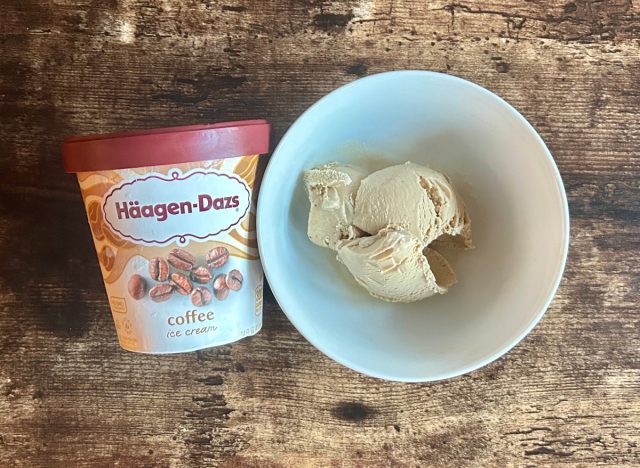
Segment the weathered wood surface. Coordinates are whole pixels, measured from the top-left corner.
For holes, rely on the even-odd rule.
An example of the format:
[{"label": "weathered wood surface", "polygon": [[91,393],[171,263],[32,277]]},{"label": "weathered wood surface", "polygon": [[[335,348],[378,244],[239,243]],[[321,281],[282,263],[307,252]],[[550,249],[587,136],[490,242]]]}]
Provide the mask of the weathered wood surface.
[{"label": "weathered wood surface", "polygon": [[[0,13],[0,466],[156,466],[160,467],[241,466],[640,466],[640,270],[640,4],[639,0],[430,1],[198,0],[3,0]],[[566,274],[556,300],[535,331],[503,359],[474,373],[447,382],[419,385],[394,384],[368,378],[337,365],[310,346],[292,327],[268,295],[264,330],[256,337],[215,350],[155,358],[119,350],[75,179],[62,173],[58,145],[64,135],[258,117],[271,119],[278,137],[310,103],[337,86],[369,73],[406,67],[444,71],[478,82],[510,101],[537,127],[553,152],[569,193],[573,237]]]}]

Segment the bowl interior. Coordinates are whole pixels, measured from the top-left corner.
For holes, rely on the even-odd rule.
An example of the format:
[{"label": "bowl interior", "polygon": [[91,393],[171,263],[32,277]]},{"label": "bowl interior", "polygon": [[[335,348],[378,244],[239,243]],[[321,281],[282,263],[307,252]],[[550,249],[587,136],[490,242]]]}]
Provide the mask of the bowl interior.
[{"label": "bowl interior", "polygon": [[[370,375],[393,380],[414,381],[438,380],[465,373],[497,358],[523,338],[543,314],[555,292],[563,270],[568,240],[568,215],[562,182],[548,150],[530,125],[508,104],[484,89],[463,80],[436,73],[412,71],[379,74],[348,84],[323,98],[298,119],[280,143],[269,164],[260,193],[258,212],[258,230],[261,254],[267,278],[280,305],[297,329],[321,351],[348,367]],[[301,179],[302,171],[328,161],[345,161],[373,170],[409,160],[424,164],[449,175],[466,202],[472,221],[475,250],[445,252],[458,276],[458,283],[445,295],[410,304],[388,303],[371,298],[336,260],[333,252],[310,243],[306,234],[309,204]]]}]

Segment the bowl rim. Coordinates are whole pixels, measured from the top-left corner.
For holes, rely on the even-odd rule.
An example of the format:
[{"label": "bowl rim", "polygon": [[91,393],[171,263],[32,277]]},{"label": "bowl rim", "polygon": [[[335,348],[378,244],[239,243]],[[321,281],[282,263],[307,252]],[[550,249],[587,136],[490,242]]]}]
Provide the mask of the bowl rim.
[{"label": "bowl rim", "polygon": [[[465,375],[489,364],[503,356],[521,342],[541,320],[555,296],[560,285],[567,262],[570,236],[570,219],[568,203],[565,188],[557,165],[551,153],[542,138],[530,122],[513,106],[496,94],[481,86],[465,79],[444,73],[425,70],[397,70],[373,74],[350,82],[336,88],[318,100],[299,115],[280,140],[272,154],[264,174],[258,199],[256,221],[258,247],[264,272],[273,294],[280,308],[301,335],[319,351],[338,363],[352,370],[368,376],[390,381],[413,383],[442,381]],[[522,332],[504,346],[492,354],[476,359],[454,371],[420,377],[411,377],[386,373],[363,367],[353,362],[348,358],[323,349],[323,346],[301,329],[293,313],[287,311],[270,274],[270,260],[263,254],[262,215],[266,197],[264,188],[274,167],[278,162],[278,156],[289,135],[300,125],[300,121],[336,93],[357,85],[364,81],[372,81],[398,76],[409,76],[409,75],[434,78],[466,86],[496,101],[528,130],[542,150],[553,171],[561,200],[562,222],[564,226],[562,244],[562,255],[551,288],[543,306],[532,318]]]}]

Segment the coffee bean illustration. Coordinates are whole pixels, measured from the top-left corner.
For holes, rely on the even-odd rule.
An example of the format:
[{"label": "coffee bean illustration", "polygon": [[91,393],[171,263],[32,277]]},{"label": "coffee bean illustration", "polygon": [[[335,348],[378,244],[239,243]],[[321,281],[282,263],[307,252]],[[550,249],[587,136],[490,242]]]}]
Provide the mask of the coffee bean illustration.
[{"label": "coffee bean illustration", "polygon": [[197,287],[192,290],[191,296],[191,301],[194,306],[199,307],[209,304],[211,302],[212,296],[211,292],[207,288],[201,287]]},{"label": "coffee bean illustration", "polygon": [[205,284],[209,283],[212,279],[212,275],[208,268],[201,266],[200,267],[194,268],[191,272],[191,277],[193,281],[198,283]]},{"label": "coffee bean illustration", "polygon": [[162,283],[164,284],[159,284],[151,288],[149,295],[152,301],[157,302],[157,303],[166,301],[171,298],[174,289],[172,285],[168,283]]},{"label": "coffee bean illustration", "polygon": [[193,287],[190,281],[185,275],[181,273],[176,272],[171,274],[170,279],[171,284],[174,286],[175,291],[182,295],[187,295],[191,294]]},{"label": "coffee bean illustration", "polygon": [[176,248],[171,251],[167,258],[168,262],[177,269],[185,271],[190,271],[195,264],[196,260],[192,254],[185,250]]},{"label": "coffee bean illustration", "polygon": [[228,272],[226,279],[226,283],[228,288],[233,291],[238,291],[242,288],[243,280],[243,275],[239,270],[235,269]]},{"label": "coffee bean illustration", "polygon": [[131,297],[136,300],[139,300],[143,298],[146,292],[147,284],[146,280],[139,274],[135,274],[130,277],[128,284],[128,290]]},{"label": "coffee bean illustration", "polygon": [[220,301],[222,301],[226,299],[229,293],[229,289],[226,283],[226,275],[222,274],[216,276],[213,282],[213,288],[215,297]]},{"label": "coffee bean illustration", "polygon": [[206,261],[209,268],[216,269],[222,267],[228,260],[229,256],[229,252],[227,248],[223,247],[215,247],[209,251],[206,257]]},{"label": "coffee bean illustration", "polygon": [[169,275],[169,266],[166,260],[159,257],[154,257],[149,262],[149,273],[151,278],[156,281],[163,282],[167,280]]}]

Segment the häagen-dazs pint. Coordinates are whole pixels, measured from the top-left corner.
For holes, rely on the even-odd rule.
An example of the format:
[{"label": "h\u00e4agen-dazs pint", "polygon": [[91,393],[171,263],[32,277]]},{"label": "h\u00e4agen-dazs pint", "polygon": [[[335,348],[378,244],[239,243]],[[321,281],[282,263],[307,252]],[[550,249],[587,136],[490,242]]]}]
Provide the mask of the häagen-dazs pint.
[{"label": "h\u00e4agen-dazs pint", "polygon": [[268,152],[270,127],[265,121],[255,120],[70,138],[64,141],[62,148],[65,170],[77,174],[113,317],[121,346],[127,350],[150,353],[168,353],[190,351],[232,342],[255,333],[261,328],[263,277],[256,241],[255,212],[260,155]]}]

